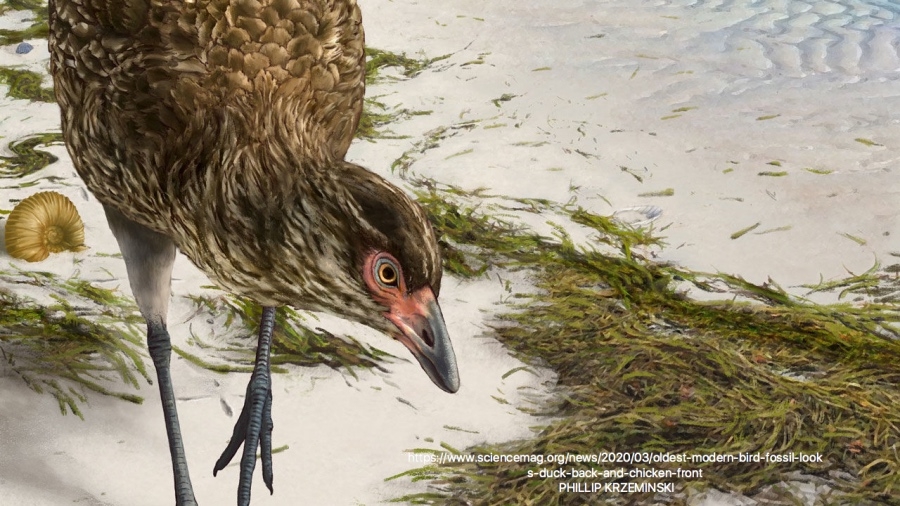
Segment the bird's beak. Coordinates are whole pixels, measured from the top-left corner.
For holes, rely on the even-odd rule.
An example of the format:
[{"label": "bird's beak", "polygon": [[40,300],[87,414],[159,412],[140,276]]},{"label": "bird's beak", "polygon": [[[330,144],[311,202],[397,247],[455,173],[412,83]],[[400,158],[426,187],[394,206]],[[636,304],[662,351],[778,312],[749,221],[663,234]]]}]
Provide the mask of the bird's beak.
[{"label": "bird's beak", "polygon": [[455,356],[440,307],[431,288],[426,286],[397,300],[385,315],[401,331],[395,337],[411,351],[432,381],[440,388],[450,393],[455,393],[459,388],[459,377]]}]

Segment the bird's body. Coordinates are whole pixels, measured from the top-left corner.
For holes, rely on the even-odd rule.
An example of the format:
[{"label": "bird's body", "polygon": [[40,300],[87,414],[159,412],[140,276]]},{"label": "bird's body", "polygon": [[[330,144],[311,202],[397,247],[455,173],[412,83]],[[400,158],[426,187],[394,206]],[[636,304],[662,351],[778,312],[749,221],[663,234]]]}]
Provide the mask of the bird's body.
[{"label": "bird's body", "polygon": [[[458,388],[455,366],[436,299],[440,287],[441,263],[434,233],[421,210],[406,194],[371,172],[344,160],[362,112],[365,64],[361,15],[355,0],[49,0],[51,69],[62,114],[62,131],[77,172],[104,207],[125,259],[132,288],[148,324],[150,347],[158,373],[168,375],[166,316],[172,260],[176,246],[221,287],[267,306],[291,305],[303,309],[330,311],[392,334],[412,350],[434,381],[450,392]],[[166,421],[177,420],[173,401]],[[166,345],[154,356],[156,338]],[[165,407],[169,395],[161,390]]]},{"label": "bird's body", "polygon": [[[63,111],[63,131],[78,173],[100,201],[140,224],[172,238],[181,251],[223,287],[267,305],[290,304],[308,309],[325,309],[322,298],[350,287],[331,287],[338,278],[328,277],[328,268],[345,268],[337,265],[286,273],[281,278],[296,287],[267,286],[276,276],[260,276],[256,269],[277,270],[279,265],[265,265],[266,258],[281,259],[269,247],[288,246],[311,261],[326,257],[329,240],[345,245],[366,231],[347,228],[355,222],[327,223],[354,214],[348,181],[366,185],[371,176],[343,160],[359,121],[364,90],[363,35],[359,9],[354,2],[280,0],[264,7],[257,1],[149,2],[134,0],[99,2],[57,0],[51,23],[54,33],[67,32],[67,38],[51,38],[52,72],[57,78],[57,97]],[[300,230],[328,230],[332,235],[304,233],[287,237],[283,219],[296,219]],[[309,286],[310,300],[286,299],[299,285]],[[439,263],[436,251],[428,251],[428,263]],[[285,209],[306,209],[286,217]]]}]

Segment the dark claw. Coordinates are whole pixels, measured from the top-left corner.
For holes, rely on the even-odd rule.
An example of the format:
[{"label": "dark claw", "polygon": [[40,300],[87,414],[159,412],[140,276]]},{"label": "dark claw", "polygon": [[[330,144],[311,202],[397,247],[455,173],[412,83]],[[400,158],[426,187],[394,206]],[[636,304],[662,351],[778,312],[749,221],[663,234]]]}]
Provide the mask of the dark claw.
[{"label": "dark claw", "polygon": [[249,415],[248,401],[250,396],[250,384],[248,384],[244,405],[237,421],[234,426],[233,432],[230,440],[227,446],[215,464],[213,472],[214,478],[217,474],[217,472],[223,469],[229,464],[244,441],[247,433],[247,426]]}]

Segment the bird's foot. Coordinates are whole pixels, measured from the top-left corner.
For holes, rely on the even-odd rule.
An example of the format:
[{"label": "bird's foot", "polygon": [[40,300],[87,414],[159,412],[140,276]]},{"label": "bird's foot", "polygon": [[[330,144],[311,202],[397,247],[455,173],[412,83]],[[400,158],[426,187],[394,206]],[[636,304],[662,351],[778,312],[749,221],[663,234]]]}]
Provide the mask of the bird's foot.
[{"label": "bird's foot", "polygon": [[268,490],[273,493],[272,452],[272,443],[271,436],[273,425],[271,415],[272,395],[268,370],[256,369],[249,383],[243,409],[234,427],[230,441],[215,465],[213,475],[227,466],[236,454],[239,447],[243,444],[244,448],[241,464],[240,479],[238,491],[238,506],[249,506],[252,476],[256,463],[256,449],[260,448],[263,478]]},{"label": "bird's foot", "polygon": [[264,307],[261,318],[256,360],[252,376],[248,384],[243,409],[235,425],[231,439],[214,467],[214,476],[229,463],[237,452],[238,448],[243,444],[243,451],[240,468],[240,477],[238,491],[238,506],[249,506],[253,471],[256,464],[256,450],[260,447],[263,471],[263,478],[269,491],[273,493],[272,454],[271,434],[273,427],[271,414],[272,402],[270,360],[270,352],[275,321],[275,307]]}]

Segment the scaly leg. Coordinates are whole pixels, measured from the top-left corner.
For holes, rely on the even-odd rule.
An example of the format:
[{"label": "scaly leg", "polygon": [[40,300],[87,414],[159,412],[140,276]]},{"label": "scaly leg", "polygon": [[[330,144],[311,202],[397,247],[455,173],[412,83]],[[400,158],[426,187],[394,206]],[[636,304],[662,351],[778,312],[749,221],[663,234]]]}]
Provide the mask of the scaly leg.
[{"label": "scaly leg", "polygon": [[238,506],[248,506],[250,501],[252,477],[256,462],[256,450],[260,447],[264,482],[272,494],[273,484],[271,442],[271,434],[273,427],[271,416],[272,393],[271,389],[270,354],[275,317],[275,307],[264,307],[261,320],[255,366],[248,385],[242,411],[234,427],[232,436],[226,448],[214,466],[214,476],[230,462],[240,446],[244,446],[241,462],[240,478],[238,490]]},{"label": "scaly leg", "polygon": [[111,207],[104,207],[109,225],[119,245],[125,262],[132,291],[148,327],[148,347],[156,370],[172,463],[177,506],[197,506],[192,488],[178,418],[170,370],[171,342],[166,326],[166,317],[171,289],[171,276],[175,255],[175,246],[171,239],[132,221]]}]

